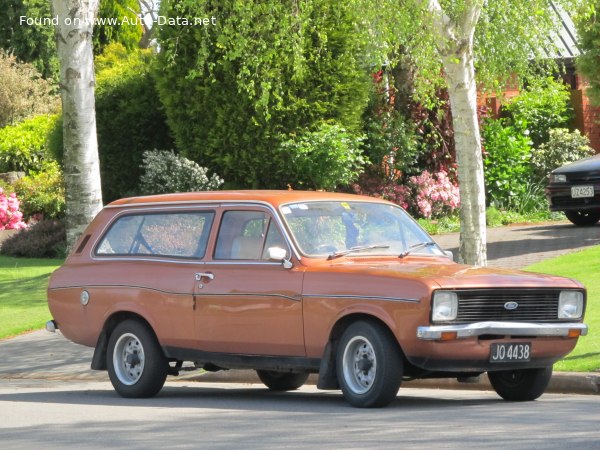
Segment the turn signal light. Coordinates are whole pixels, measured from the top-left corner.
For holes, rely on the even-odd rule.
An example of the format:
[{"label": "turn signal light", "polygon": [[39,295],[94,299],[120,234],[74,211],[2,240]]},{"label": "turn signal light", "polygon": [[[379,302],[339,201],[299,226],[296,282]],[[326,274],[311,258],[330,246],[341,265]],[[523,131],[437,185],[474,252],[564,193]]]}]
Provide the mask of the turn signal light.
[{"label": "turn signal light", "polygon": [[453,340],[457,339],[457,332],[442,332],[440,338],[440,340],[445,341]]},{"label": "turn signal light", "polygon": [[579,329],[569,329],[568,336],[570,338],[575,338],[580,336],[581,334],[581,330]]}]

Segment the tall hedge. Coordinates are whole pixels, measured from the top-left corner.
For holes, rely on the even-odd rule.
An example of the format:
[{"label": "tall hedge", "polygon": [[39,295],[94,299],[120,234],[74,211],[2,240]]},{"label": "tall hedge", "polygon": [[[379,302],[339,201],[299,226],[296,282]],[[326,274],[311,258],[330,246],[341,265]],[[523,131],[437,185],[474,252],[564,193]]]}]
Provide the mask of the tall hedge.
[{"label": "tall hedge", "polygon": [[356,25],[358,18],[351,2],[338,2],[334,0],[314,0],[299,2],[291,0],[238,1],[234,0],[208,0],[190,1],[162,0],[161,15],[173,18],[208,18],[210,23],[199,26],[163,25],[159,30],[158,36],[160,48],[159,67],[155,74],[158,88],[177,147],[182,154],[218,173],[234,187],[285,187],[286,181],[280,174],[285,171],[285,160],[277,150],[280,143],[288,141],[291,135],[315,130],[324,122],[336,123],[351,131],[357,131],[371,88],[367,67],[362,62],[367,30]]}]

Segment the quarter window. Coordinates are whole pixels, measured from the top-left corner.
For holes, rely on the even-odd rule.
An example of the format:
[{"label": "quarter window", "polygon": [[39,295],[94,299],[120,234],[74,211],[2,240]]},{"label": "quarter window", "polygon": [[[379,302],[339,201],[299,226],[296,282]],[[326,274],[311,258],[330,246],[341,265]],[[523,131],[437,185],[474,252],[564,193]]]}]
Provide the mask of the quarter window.
[{"label": "quarter window", "polygon": [[96,255],[152,255],[187,258],[202,258],[205,253],[211,226],[215,212],[207,211],[199,212],[185,212],[129,215],[121,217],[114,223],[102,239],[96,250]]}]

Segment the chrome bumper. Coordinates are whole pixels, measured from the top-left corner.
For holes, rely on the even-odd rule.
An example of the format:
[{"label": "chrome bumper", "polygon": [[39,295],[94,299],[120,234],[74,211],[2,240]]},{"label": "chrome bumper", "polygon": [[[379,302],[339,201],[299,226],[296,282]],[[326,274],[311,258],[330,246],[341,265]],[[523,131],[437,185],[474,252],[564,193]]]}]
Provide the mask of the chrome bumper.
[{"label": "chrome bumper", "polygon": [[58,326],[54,320],[49,320],[51,321],[47,321],[45,327],[48,332],[56,332],[56,331],[58,328]]},{"label": "chrome bumper", "polygon": [[571,330],[579,330],[581,336],[586,335],[588,330],[587,324],[579,323],[568,323],[544,324],[513,322],[479,322],[470,324],[421,327],[417,328],[417,338],[424,340],[435,340],[442,339],[442,333],[456,333],[455,339],[462,339],[484,335],[521,336],[558,337],[568,337]]}]

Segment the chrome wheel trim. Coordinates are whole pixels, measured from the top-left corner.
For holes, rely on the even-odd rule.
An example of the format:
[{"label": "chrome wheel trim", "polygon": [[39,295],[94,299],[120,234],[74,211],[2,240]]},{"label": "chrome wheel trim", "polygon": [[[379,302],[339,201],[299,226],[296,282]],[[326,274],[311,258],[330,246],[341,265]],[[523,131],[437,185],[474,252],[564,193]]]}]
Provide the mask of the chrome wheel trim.
[{"label": "chrome wheel trim", "polygon": [[375,380],[377,368],[377,364],[375,352],[373,346],[369,340],[362,336],[354,336],[347,344],[344,350],[342,361],[342,366],[344,379],[349,389],[356,394],[365,394],[371,389]]},{"label": "chrome wheel trim", "polygon": [[136,384],[143,374],[145,363],[145,356],[143,346],[138,337],[131,333],[125,333],[119,337],[115,345],[113,353],[113,366],[118,380],[123,384],[129,386]]}]

